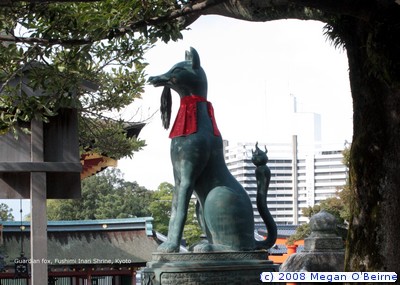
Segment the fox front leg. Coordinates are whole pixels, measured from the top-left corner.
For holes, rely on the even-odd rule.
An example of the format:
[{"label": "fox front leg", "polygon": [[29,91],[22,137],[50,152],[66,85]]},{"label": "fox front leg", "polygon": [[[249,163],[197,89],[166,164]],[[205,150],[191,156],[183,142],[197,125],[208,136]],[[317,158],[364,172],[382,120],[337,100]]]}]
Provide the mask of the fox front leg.
[{"label": "fox front leg", "polygon": [[171,211],[171,217],[169,223],[168,237],[166,242],[165,242],[158,247],[158,251],[163,252],[179,252],[179,247],[182,238],[184,225],[187,217],[187,213],[190,200],[193,190],[190,190],[189,186],[180,185],[180,187],[177,187],[176,192],[174,195]]}]

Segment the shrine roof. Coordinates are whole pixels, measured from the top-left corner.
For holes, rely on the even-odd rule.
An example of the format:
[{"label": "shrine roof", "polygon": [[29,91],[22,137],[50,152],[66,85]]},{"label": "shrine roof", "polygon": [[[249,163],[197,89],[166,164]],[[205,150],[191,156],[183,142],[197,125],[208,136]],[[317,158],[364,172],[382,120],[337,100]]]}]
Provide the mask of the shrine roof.
[{"label": "shrine roof", "polygon": [[[296,233],[296,228],[300,225],[291,225],[277,224],[277,231],[278,237],[288,237]],[[267,235],[267,230],[264,224],[257,224],[256,223],[255,228],[258,234],[265,236]]]},{"label": "shrine roof", "polygon": [[[104,154],[93,153],[89,147],[86,153],[81,154],[80,161],[82,165],[81,178],[82,179],[89,177],[98,173],[109,167],[116,167],[118,162],[114,159]],[[124,123],[124,128],[126,132],[127,138],[138,137],[142,129],[146,125],[145,123],[129,122]]]},{"label": "shrine roof", "polygon": [[[86,221],[52,221],[48,222],[48,259],[54,266],[85,264],[101,264],[108,265],[117,264],[122,260],[127,264],[133,264],[139,266],[143,266],[146,262],[151,260],[151,255],[157,248],[159,244],[157,238],[153,234],[151,222],[153,218],[130,218],[128,219],[94,220]],[[6,258],[5,257],[6,264],[12,264],[14,259],[20,256],[21,248],[21,237],[23,234],[23,247],[25,256],[29,258],[30,254],[30,222],[22,222],[25,229],[21,231],[21,222],[7,222],[3,222],[3,242]]]}]

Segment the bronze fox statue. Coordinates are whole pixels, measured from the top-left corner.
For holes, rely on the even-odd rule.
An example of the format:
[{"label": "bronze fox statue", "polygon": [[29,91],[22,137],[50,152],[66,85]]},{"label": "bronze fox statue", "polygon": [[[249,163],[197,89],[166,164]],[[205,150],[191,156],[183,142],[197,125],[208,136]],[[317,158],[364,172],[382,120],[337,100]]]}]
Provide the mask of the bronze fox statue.
[{"label": "bronze fox statue", "polygon": [[[175,182],[167,241],[160,245],[158,250],[162,252],[178,252],[184,225],[186,219],[189,202],[193,193],[197,199],[197,216],[200,225],[207,238],[207,242],[200,243],[194,247],[194,251],[200,252],[215,251],[248,251],[258,249],[267,249],[273,246],[277,237],[276,225],[266,206],[266,195],[268,188],[270,176],[269,170],[259,170],[257,175],[258,183],[258,200],[258,209],[267,226],[268,238],[263,241],[256,241],[254,237],[254,219],[251,201],[247,193],[237,180],[230,173],[225,163],[223,149],[223,141],[217,126],[212,105],[207,100],[207,77],[201,66],[199,56],[193,47],[186,54],[185,61],[176,64],[166,74],[150,77],[147,82],[157,87],[162,85],[164,88],[161,100],[161,111],[164,128],[169,128],[171,109],[171,89],[175,90],[181,98],[181,102],[177,117],[170,133],[171,141],[171,157]],[[260,151],[257,146],[254,163],[259,167],[267,163],[266,152]]]}]

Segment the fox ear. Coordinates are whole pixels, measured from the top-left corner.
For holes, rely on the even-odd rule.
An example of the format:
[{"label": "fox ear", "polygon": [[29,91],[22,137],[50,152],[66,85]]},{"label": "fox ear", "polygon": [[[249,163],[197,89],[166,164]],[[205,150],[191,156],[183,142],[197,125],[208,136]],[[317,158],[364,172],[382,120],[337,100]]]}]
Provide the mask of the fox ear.
[{"label": "fox ear", "polygon": [[200,59],[198,54],[196,50],[192,47],[191,46],[190,51],[186,51],[185,56],[185,60],[188,61],[192,61],[192,67],[193,69],[197,69],[200,68]]},{"label": "fox ear", "polygon": [[185,61],[191,61],[192,59],[191,52],[186,50],[185,53]]},{"label": "fox ear", "polygon": [[192,56],[192,68],[195,69],[201,68],[200,67],[200,59],[199,55],[196,50],[192,47],[190,48],[190,52]]}]

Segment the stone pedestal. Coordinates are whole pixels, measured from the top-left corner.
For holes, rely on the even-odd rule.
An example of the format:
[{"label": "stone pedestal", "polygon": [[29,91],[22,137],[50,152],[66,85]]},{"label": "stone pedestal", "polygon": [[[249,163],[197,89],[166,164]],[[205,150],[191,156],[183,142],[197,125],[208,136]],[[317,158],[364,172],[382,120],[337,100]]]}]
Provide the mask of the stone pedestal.
[{"label": "stone pedestal", "polygon": [[[309,272],[340,272],[344,271],[344,261],[345,255],[343,239],[337,235],[335,231],[336,227],[336,218],[332,215],[325,211],[321,211],[321,212],[313,216],[310,220],[311,235],[307,238],[304,239],[304,251],[292,255],[281,265],[280,270],[282,272],[294,272],[298,271]],[[300,283],[304,285],[309,283]]]},{"label": "stone pedestal", "polygon": [[263,251],[257,251],[253,252],[221,252],[199,253],[153,253],[152,261],[147,263],[147,267],[143,271],[144,278],[141,284],[162,285],[177,285],[181,284],[188,285],[206,285],[243,284],[248,285],[257,284],[261,284],[260,275],[263,272],[275,272],[279,271],[279,266],[272,263],[268,258],[267,252]]}]

